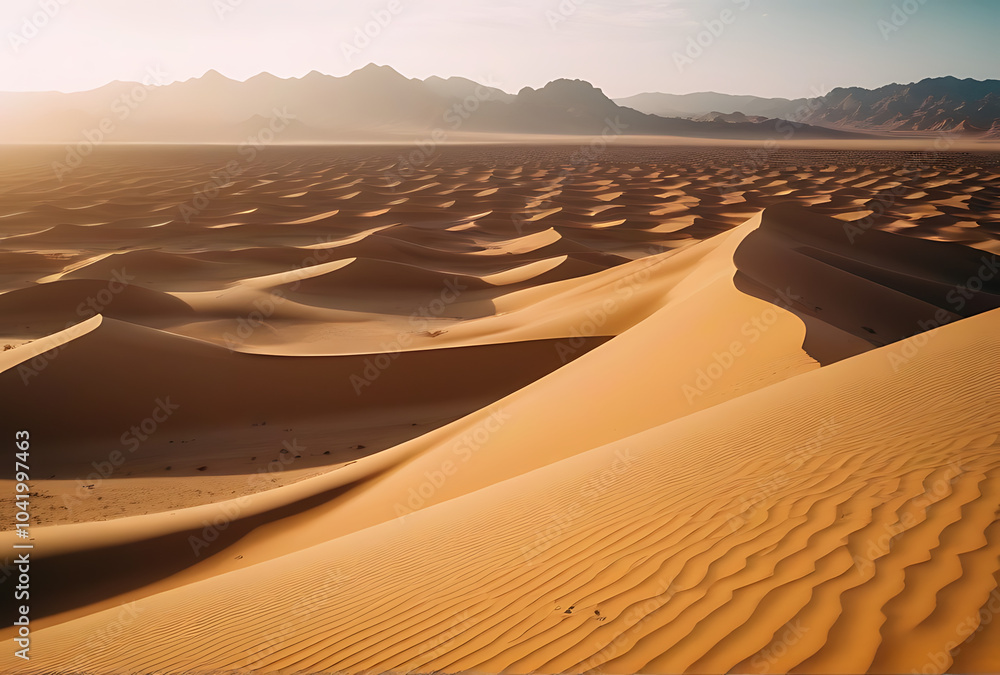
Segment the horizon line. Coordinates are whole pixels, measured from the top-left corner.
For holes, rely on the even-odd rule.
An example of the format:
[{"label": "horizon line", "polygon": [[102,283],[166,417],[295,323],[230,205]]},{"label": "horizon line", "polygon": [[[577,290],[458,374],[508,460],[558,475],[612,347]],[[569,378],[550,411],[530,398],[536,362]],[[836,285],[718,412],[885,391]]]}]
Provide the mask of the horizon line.
[{"label": "horizon line", "polygon": [[[426,78],[408,77],[391,65],[371,62],[343,75],[334,75],[314,68],[302,75],[283,77],[274,74],[269,71],[261,71],[243,79],[232,77],[215,68],[209,68],[200,75],[174,80],[164,84],[155,83],[147,86],[164,87],[203,79],[213,74],[235,83],[245,83],[262,76],[269,76],[282,81],[301,80],[313,75],[338,79],[347,78],[369,68],[388,69],[409,81],[425,82],[433,78],[444,80],[458,79],[470,81],[499,90],[506,94],[513,96],[518,95],[498,86],[490,85],[462,76],[452,76],[431,75]],[[825,90],[823,94],[790,98],[783,96],[762,96],[758,94],[721,92],[710,90],[702,90],[677,93],[658,90],[646,90],[625,96],[607,97],[615,102],[639,96],[654,95],[683,96],[708,94],[737,97],[751,97],[769,100],[784,100],[789,101],[826,96],[835,89],[861,89],[872,91],[891,86],[909,86],[928,80],[951,79],[984,83],[1000,81],[990,78],[981,80],[970,77],[961,77],[954,75],[943,75],[926,77],[910,82],[889,82],[873,89],[854,85],[816,88]],[[0,94],[51,94],[55,93],[67,95],[92,92],[117,83],[126,84],[142,84],[141,80],[129,80],[113,79],[95,87],[68,91],[55,89],[9,90],[0,90]],[[583,81],[604,93],[601,87],[589,81],[576,78],[557,78],[546,83],[543,87],[560,80]],[[523,86],[517,92],[534,88],[527,86]]]}]

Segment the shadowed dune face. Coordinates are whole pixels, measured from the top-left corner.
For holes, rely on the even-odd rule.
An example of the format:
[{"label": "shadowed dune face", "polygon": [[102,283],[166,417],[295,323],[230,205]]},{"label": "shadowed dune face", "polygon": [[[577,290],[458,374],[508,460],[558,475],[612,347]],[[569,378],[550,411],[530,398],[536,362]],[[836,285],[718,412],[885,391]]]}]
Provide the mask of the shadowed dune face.
[{"label": "shadowed dune face", "polygon": [[[207,445],[217,444],[220,430],[245,436],[250,427],[295,427],[321,420],[330,430],[370,427],[408,427],[427,420],[450,419],[480,408],[563,365],[552,339],[369,356],[287,357],[231,353],[217,346],[105,318],[96,328],[56,349],[38,373],[13,367],[0,374],[0,387],[10,417],[28,427],[45,428],[46,443],[63,448],[57,455],[42,455],[34,465],[38,473],[65,479],[88,472],[95,449],[142,450],[140,462],[130,462],[130,470],[147,475],[164,475],[163,465],[172,465],[173,475],[194,474],[192,463],[203,464]],[[165,428],[153,449],[145,444],[145,435],[135,427],[151,416]],[[276,440],[271,448],[261,448],[262,459],[273,460],[283,445]],[[579,351],[581,355],[604,341],[589,337]],[[209,444],[195,442],[205,432],[211,436]],[[418,397],[411,387],[417,382],[422,383]],[[52,415],[61,423],[47,428]],[[391,357],[391,367],[378,368]]]},{"label": "shadowed dune face", "polygon": [[851,354],[838,351],[838,343],[827,339],[831,328],[881,347],[977,313],[1000,308],[1000,269],[995,255],[951,242],[919,239],[881,230],[855,230],[843,221],[815,213],[790,201],[765,209],[760,227],[744,239],[733,258],[738,270],[736,284],[742,290],[763,299],[775,298],[808,321],[804,349],[824,365]]},{"label": "shadowed dune face", "polygon": [[[997,594],[1000,497],[998,442],[1000,156],[995,154],[678,147],[567,148],[469,145],[440,147],[429,155],[392,147],[266,147],[249,155],[233,147],[105,147],[57,179],[62,148],[9,148],[0,169],[0,344],[0,432],[28,426],[33,435],[32,515],[39,575],[86,569],[88,584],[52,583],[38,598],[33,630],[44,671],[481,672],[822,672],[997,671],[998,623],[978,614]],[[122,623],[123,640],[100,637]],[[20,672],[2,653],[0,671]]]}]

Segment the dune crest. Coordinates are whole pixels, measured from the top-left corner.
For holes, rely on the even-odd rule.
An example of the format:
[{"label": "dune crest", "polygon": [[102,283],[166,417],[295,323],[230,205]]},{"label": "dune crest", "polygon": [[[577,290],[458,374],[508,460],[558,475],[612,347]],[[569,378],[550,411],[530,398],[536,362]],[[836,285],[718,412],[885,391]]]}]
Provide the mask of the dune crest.
[{"label": "dune crest", "polygon": [[1000,599],[1000,302],[995,155],[946,154],[917,171],[894,153],[781,149],[747,174],[743,148],[608,148],[599,160],[579,163],[569,147],[447,147],[433,163],[403,171],[393,149],[270,148],[209,200],[191,197],[226,156],[225,148],[107,148],[52,191],[45,149],[19,150],[0,171],[0,335],[1,427],[32,428],[32,574],[45,581],[32,590],[32,662],[0,654],[2,672],[416,672],[603,673],[808,672],[997,672]]},{"label": "dune crest", "polygon": [[[888,346],[794,378],[406,516],[405,524],[386,522],[305,550],[142,600],[129,632],[131,646],[107,644],[74,661],[89,634],[113,616],[116,609],[41,631],[37,640],[59,661],[101,670],[253,669],[580,672],[598,667],[611,673],[743,670],[747,669],[899,672],[923,667],[932,646],[956,637],[952,628],[990,600],[1000,545],[993,519],[1000,488],[998,385],[991,373],[1000,358],[999,313],[995,311],[935,330],[905,368],[894,373]],[[988,663],[992,645],[976,640],[947,664]],[[210,611],[214,626],[192,624],[163,633],[169,616]],[[237,598],[247,584],[267,588],[268,602]],[[924,603],[928,583],[939,584],[938,602]],[[721,430],[713,423],[720,411],[734,423]],[[982,541],[960,535],[967,530],[987,533]],[[880,424],[866,424],[876,408]]]}]

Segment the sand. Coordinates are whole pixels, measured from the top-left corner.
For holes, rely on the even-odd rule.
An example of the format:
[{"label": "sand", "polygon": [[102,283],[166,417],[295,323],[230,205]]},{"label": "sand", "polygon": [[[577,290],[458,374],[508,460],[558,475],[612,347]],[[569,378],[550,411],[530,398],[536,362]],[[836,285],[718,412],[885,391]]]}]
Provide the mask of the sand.
[{"label": "sand", "polygon": [[0,343],[3,427],[32,429],[33,639],[30,665],[0,653],[0,669],[12,672],[609,672],[997,672],[1000,548],[1000,277],[993,274],[998,243],[1000,159],[995,154],[783,149],[750,158],[746,147],[614,147],[584,162],[573,147],[450,146],[413,170],[399,171],[397,150],[271,147],[208,190],[209,175],[241,157],[228,148],[106,148],[59,181],[51,173],[52,148],[21,148],[0,171]]}]

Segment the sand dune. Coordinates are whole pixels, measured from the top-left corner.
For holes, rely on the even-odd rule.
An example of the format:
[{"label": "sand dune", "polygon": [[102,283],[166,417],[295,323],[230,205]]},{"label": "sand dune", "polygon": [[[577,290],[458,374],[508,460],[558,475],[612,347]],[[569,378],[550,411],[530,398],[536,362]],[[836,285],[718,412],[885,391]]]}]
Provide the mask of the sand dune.
[{"label": "sand dune", "polygon": [[193,309],[177,297],[130,283],[126,273],[108,282],[96,279],[68,279],[39,284],[11,291],[0,295],[0,329],[10,333],[50,333],[100,313],[128,321],[155,323],[162,318],[193,315]]},{"label": "sand dune", "polygon": [[33,575],[46,581],[33,594],[31,667],[0,654],[3,672],[825,672],[996,672],[1000,560],[1000,338],[995,154],[940,155],[932,166],[913,166],[902,153],[778,149],[761,164],[740,147],[609,148],[600,160],[572,166],[572,148],[454,147],[418,171],[401,171],[394,150],[275,147],[204,201],[198,191],[226,158],[225,149],[105,149],[53,189],[44,148],[0,169],[0,305],[2,426],[33,429]]},{"label": "sand dune", "polygon": [[[44,427],[47,415],[59,413],[60,425],[46,434],[52,441],[77,444],[90,439],[112,444],[136,421],[142,421],[161,400],[171,399],[170,426],[174,433],[189,434],[201,430],[269,424],[288,425],[320,416],[335,427],[370,415],[391,425],[389,409],[396,409],[397,423],[433,412],[473,410],[563,364],[550,341],[514,342],[489,346],[411,352],[391,356],[392,367],[378,368],[382,360],[370,355],[290,358],[242,354],[213,345],[97,315],[91,330],[37,356],[22,347],[32,358],[10,365],[0,378],[11,416],[30,426]],[[75,460],[86,466],[89,455],[76,459],[66,448],[60,455],[39,460],[38,471],[64,473]],[[405,385],[413,381],[424,381],[422,400],[414,405]],[[587,352],[603,340],[590,338],[581,352]]]},{"label": "sand dune", "polygon": [[[90,643],[86,659],[78,656],[91,634],[116,616],[114,609],[40,633],[60,662],[100,669],[179,671],[192,667],[309,670],[579,671],[599,667],[606,672],[762,670],[899,672],[922,668],[962,621],[977,614],[995,592],[998,546],[994,517],[1000,490],[997,454],[996,382],[983,367],[1000,357],[994,332],[1000,317],[996,312],[936,332],[904,371],[893,373],[884,349],[750,394],[705,413],[693,415],[406,517],[405,528],[393,521],[298,553],[155,596],[137,605],[142,610],[128,625],[130,645]],[[946,667],[962,670],[962,664],[996,664],[993,646],[981,638],[947,659]],[[207,615],[213,623],[170,624],[170,617]],[[957,373],[964,378],[960,390],[939,383]],[[262,588],[263,597],[239,598],[244,587]],[[722,430],[713,421],[720,411],[735,423]],[[868,425],[877,406],[881,424]]]}]

